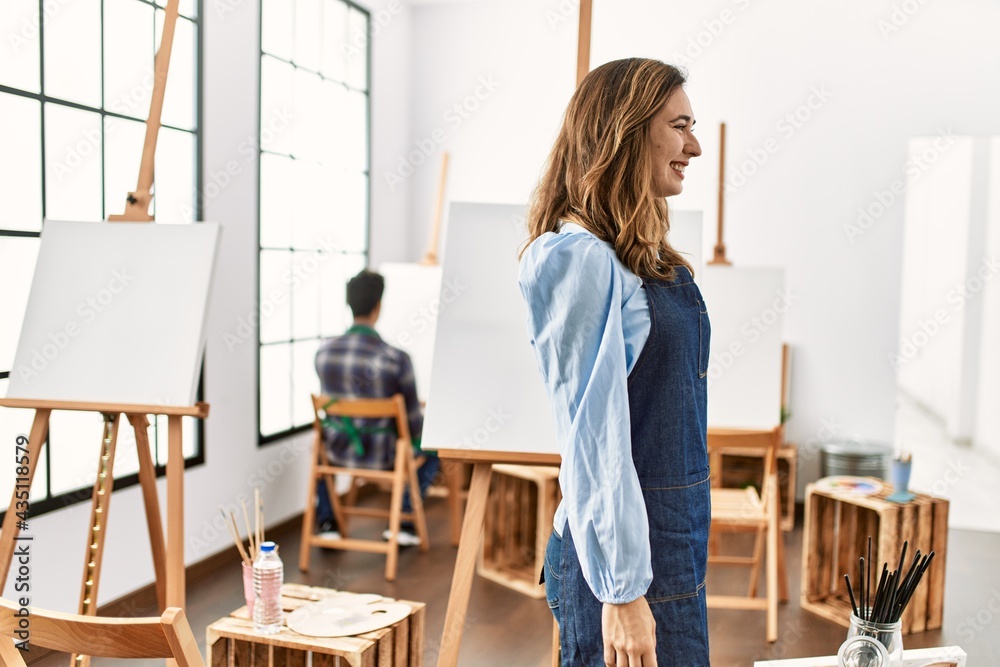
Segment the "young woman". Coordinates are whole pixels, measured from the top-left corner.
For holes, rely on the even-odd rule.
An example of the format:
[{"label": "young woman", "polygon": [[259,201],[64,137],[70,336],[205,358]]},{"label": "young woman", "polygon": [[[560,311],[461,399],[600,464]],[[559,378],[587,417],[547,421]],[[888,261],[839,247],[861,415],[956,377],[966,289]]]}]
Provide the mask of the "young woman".
[{"label": "young woman", "polygon": [[562,459],[560,478],[563,500],[557,511],[543,571],[548,601],[559,623],[563,665],[635,667],[709,665],[705,580],[711,504],[706,441],[706,389],[710,331],[707,311],[689,264],[668,242],[669,220],[665,197],[680,194],[688,161],[701,154],[682,74],[672,66],[653,60],[627,59],[606,64],[589,73],[574,95],[529,211],[530,240],[521,257],[519,283],[529,310],[528,327],[553,409]]}]

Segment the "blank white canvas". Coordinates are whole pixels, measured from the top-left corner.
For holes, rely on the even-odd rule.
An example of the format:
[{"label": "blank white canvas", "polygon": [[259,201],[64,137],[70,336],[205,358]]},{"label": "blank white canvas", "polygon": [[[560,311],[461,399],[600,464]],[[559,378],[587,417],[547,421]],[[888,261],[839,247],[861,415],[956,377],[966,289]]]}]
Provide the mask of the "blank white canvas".
[{"label": "blank white canvas", "polygon": [[708,309],[711,326],[711,352],[708,373],[708,427],[726,428],[771,429],[780,424],[782,351],[784,312],[793,300],[785,294],[784,269],[762,268],[742,268],[710,265],[705,267],[698,282]]},{"label": "blank white canvas", "polygon": [[379,319],[376,326],[383,340],[409,354],[414,367],[418,394],[422,400],[429,394],[435,334],[439,315],[442,308],[447,308],[449,301],[458,296],[447,290],[442,294],[442,269],[440,265],[430,266],[408,263],[385,263],[378,269],[385,279],[385,287]]},{"label": "blank white canvas", "polygon": [[451,204],[443,265],[442,297],[449,284],[458,296],[440,310],[434,348],[433,369],[421,446],[430,449],[446,448],[509,453],[558,453],[552,415],[527,331],[527,310],[517,284],[518,248],[527,239],[523,206],[491,204],[457,203]]},{"label": "blank white canvas", "polygon": [[185,406],[194,404],[205,340],[205,319],[220,228],[218,224],[167,225],[152,223],[94,223],[47,221],[42,228],[40,250],[6,396],[16,398]]}]

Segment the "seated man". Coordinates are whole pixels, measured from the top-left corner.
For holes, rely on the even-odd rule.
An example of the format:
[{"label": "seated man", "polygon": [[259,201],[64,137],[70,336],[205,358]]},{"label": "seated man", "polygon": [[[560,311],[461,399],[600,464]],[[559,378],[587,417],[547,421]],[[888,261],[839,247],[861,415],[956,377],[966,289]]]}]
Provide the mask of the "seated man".
[{"label": "seated man", "polygon": [[[377,273],[365,270],[348,281],[347,300],[355,320],[345,334],[325,341],[317,352],[315,363],[323,394],[332,398],[387,398],[399,393],[405,400],[410,432],[414,447],[418,454],[422,425],[422,410],[418,400],[412,363],[407,353],[385,343],[373,327],[379,317],[384,278]],[[392,419],[353,419],[349,429],[333,419],[323,428],[327,454],[332,465],[347,467],[390,469],[395,465],[396,429]],[[317,522],[320,533],[334,533],[337,529],[325,482],[318,484]],[[425,461],[418,471],[421,498],[425,495],[439,468],[439,459],[432,453],[424,453]],[[418,545],[420,540],[411,521],[404,521],[397,542],[402,546]],[[403,498],[403,513],[413,511],[408,489]],[[390,538],[387,529],[383,537]]]}]

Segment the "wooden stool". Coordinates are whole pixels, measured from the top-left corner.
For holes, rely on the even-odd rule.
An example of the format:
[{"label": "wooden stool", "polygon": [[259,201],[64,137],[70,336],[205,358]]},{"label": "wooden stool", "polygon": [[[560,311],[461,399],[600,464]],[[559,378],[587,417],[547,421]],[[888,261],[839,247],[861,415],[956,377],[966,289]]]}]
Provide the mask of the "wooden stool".
[{"label": "wooden stool", "polygon": [[[275,634],[263,635],[256,632],[244,606],[212,624],[206,629],[207,664],[211,667],[227,667],[231,665],[253,665],[257,667],[306,667],[310,662],[315,667],[338,667],[345,664],[354,667],[374,667],[378,665],[391,665],[401,667],[414,667],[423,665],[424,621],[425,604],[399,600],[413,608],[411,615],[392,626],[351,637],[323,638],[300,635],[286,628]],[[301,606],[339,592],[329,589],[286,583],[282,588],[282,608],[287,613]]]},{"label": "wooden stool", "polygon": [[545,598],[544,588],[538,584],[543,563],[546,545],[552,530],[554,514],[560,498],[558,483],[559,468],[549,466],[529,466],[497,464],[493,466],[493,474],[484,527],[484,538],[477,569],[480,576],[537,599]]},{"label": "wooden stool", "polygon": [[859,557],[866,554],[868,536],[872,537],[872,572],[881,571],[882,563],[888,562],[890,569],[896,569],[904,540],[909,542],[908,559],[918,549],[925,554],[933,550],[936,555],[901,619],[903,635],[942,627],[949,502],[944,499],[918,493],[910,503],[898,504],[884,500],[892,491],[891,485],[885,483],[882,491],[869,497],[840,494],[818,488],[813,484],[807,485],[802,562],[801,607],[848,628],[851,608],[843,575],[848,573],[856,583]]}]

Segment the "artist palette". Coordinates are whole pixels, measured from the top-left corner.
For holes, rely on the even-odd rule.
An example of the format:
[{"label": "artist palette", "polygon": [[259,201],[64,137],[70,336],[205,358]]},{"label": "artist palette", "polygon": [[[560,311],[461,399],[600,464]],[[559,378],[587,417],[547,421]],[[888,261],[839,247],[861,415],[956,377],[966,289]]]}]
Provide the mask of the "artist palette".
[{"label": "artist palette", "polygon": [[851,476],[833,476],[820,479],[816,483],[817,488],[826,492],[854,496],[869,496],[879,494],[884,490],[885,486],[881,481],[872,478]]},{"label": "artist palette", "polygon": [[286,627],[299,634],[316,637],[340,637],[356,635],[372,631],[392,625],[408,617],[412,610],[410,606],[401,603],[384,601],[382,596],[371,594],[343,594],[326,598],[320,601],[304,605],[286,615]]}]

